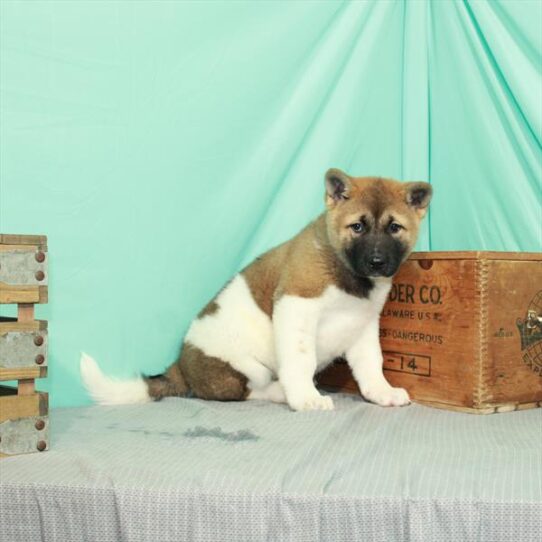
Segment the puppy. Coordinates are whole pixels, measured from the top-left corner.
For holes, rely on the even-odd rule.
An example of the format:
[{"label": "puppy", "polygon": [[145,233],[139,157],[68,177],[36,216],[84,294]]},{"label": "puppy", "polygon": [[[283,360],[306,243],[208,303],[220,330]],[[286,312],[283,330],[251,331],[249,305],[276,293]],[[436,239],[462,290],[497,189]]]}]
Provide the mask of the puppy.
[{"label": "puppy", "polygon": [[178,359],[161,375],[126,381],[118,381],[105,376],[91,357],[82,354],[81,366],[83,381],[91,396],[101,404],[118,404],[158,400],[167,396],[193,396],[204,399],[224,401],[258,399],[287,403],[295,411],[333,409],[332,398],[319,393],[313,382],[315,374],[339,356],[345,357],[365,399],[383,406],[401,406],[410,403],[405,389],[392,387],[383,376],[383,360],[379,340],[379,316],[391,286],[392,277],[407,258],[415,243],[420,222],[426,213],[432,194],[431,186],[423,182],[401,183],[393,180],[371,177],[354,178],[337,169],[330,169],[325,176],[325,212],[289,241],[265,253],[235,276],[200,313],[190,326]]}]

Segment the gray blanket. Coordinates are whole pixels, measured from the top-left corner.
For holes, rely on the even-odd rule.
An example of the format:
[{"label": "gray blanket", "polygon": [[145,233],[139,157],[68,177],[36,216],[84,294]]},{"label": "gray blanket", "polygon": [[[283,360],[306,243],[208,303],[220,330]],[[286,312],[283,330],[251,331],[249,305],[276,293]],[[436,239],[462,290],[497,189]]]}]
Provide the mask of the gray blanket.
[{"label": "gray blanket", "polygon": [[442,411],[415,405],[403,408],[380,408],[353,396],[335,395],[336,411],[293,413],[286,406],[260,402],[232,403],[205,402],[193,399],[170,399],[148,405],[60,409],[51,411],[51,451],[0,460],[0,538],[1,542],[34,541],[213,541],[307,541],[540,542],[542,538],[542,411],[536,410],[480,416]]}]

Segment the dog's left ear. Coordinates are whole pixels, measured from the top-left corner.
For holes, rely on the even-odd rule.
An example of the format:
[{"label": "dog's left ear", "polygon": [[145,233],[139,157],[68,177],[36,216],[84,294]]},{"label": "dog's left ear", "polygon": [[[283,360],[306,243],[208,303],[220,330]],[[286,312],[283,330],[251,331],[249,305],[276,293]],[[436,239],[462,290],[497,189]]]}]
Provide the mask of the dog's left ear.
[{"label": "dog's left ear", "polygon": [[325,176],[326,194],[326,204],[329,208],[341,201],[348,199],[351,188],[351,177],[339,169],[333,168],[327,171]]},{"label": "dog's left ear", "polygon": [[429,183],[423,182],[409,182],[405,184],[406,201],[409,206],[413,207],[420,218],[424,217],[432,197],[432,187]]}]

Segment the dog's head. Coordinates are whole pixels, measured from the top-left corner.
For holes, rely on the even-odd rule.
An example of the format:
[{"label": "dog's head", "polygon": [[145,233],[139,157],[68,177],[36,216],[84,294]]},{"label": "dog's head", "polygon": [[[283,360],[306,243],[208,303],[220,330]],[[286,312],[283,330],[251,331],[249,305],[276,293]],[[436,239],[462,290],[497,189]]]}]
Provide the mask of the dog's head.
[{"label": "dog's head", "polygon": [[325,176],[327,209],[326,218],[327,232],[332,247],[343,264],[358,276],[369,277],[390,277],[395,274],[402,262],[407,259],[416,242],[420,222],[426,213],[432,194],[431,184],[423,182],[402,182],[374,177],[352,177],[337,169],[330,169]]}]

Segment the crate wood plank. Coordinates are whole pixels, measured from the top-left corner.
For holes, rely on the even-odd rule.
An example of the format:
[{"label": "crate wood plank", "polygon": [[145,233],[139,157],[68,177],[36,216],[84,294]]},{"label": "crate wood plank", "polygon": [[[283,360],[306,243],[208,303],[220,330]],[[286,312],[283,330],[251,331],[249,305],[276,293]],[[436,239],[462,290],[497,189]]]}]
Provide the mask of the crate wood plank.
[{"label": "crate wood plank", "polygon": [[47,330],[48,326],[48,322],[45,320],[35,320],[27,322],[21,322],[15,318],[9,317],[0,317],[0,334],[4,332],[13,331],[32,331]]},{"label": "crate wood plank", "polygon": [[34,379],[23,379],[18,381],[18,388],[17,388],[19,396],[27,396],[31,395],[35,393],[35,384]]},{"label": "crate wood plank", "polygon": [[48,302],[48,286],[13,286],[0,281],[0,304],[29,303],[38,303],[42,304]]},{"label": "crate wood plank", "polygon": [[0,381],[22,380],[25,379],[34,379],[45,378],[47,375],[47,367],[39,366],[33,367],[9,368],[4,368],[0,367]]},{"label": "crate wood plank", "polygon": [[18,315],[17,320],[20,322],[30,322],[34,321],[34,304],[26,304],[22,303],[17,305]]},{"label": "crate wood plank", "polygon": [[7,234],[0,234],[0,245],[34,245],[39,247],[43,249],[47,249],[47,236],[41,235],[29,235]]},{"label": "crate wood plank", "polygon": [[48,393],[37,392],[31,395],[17,395],[17,390],[13,388],[8,388],[4,386],[0,386],[0,423],[6,420],[13,420],[33,416],[45,416],[48,412]]},{"label": "crate wood plank", "polygon": [[[479,292],[476,278],[477,260],[436,260],[430,269],[424,269],[415,262],[407,262],[394,281],[389,298],[382,312],[380,333],[386,377],[392,386],[405,387],[413,398],[420,401],[456,403],[460,406],[473,407],[475,401],[477,368],[472,354],[477,345]],[[453,363],[440,362],[444,353]]]},{"label": "crate wood plank", "polygon": [[451,252],[445,251],[423,252],[413,252],[409,257],[410,261],[427,260],[477,260],[532,261],[540,261],[541,254],[534,252],[509,252],[487,251],[455,251]]},{"label": "crate wood plank", "polygon": [[[486,282],[486,305],[483,310],[483,362],[480,377],[480,402],[485,405],[499,405],[505,403],[532,403],[542,400],[542,262],[526,261],[519,263],[501,260],[488,262]],[[536,313],[537,323],[530,330],[527,323],[529,311]]]}]

